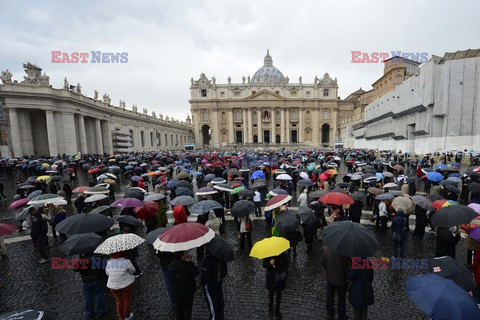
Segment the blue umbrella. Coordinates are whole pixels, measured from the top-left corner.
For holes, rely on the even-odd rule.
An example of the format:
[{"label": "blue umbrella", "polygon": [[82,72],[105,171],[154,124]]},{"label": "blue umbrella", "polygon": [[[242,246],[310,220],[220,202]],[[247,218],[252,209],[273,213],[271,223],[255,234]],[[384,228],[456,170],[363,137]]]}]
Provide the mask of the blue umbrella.
[{"label": "blue umbrella", "polygon": [[254,172],[251,176],[251,180],[262,179],[266,179],[265,173],[261,170],[258,170]]},{"label": "blue umbrella", "polygon": [[176,185],[178,181],[176,180],[170,180],[169,182],[168,180],[167,187],[170,190],[174,190],[176,187]]},{"label": "blue umbrella", "polygon": [[308,165],[307,168],[308,171],[313,171],[315,167],[316,166],[312,163]]},{"label": "blue umbrella", "polygon": [[461,166],[461,164],[456,162],[452,163],[451,162],[451,166],[460,168]]},{"label": "blue umbrella", "polygon": [[299,181],[298,180],[297,184],[303,186],[312,186],[315,184],[309,179],[303,179]]},{"label": "blue umbrella", "polygon": [[376,172],[375,175],[377,178],[382,179],[384,178],[383,174],[379,172]]},{"label": "blue umbrella", "polygon": [[132,165],[129,165],[125,166],[125,168],[126,170],[130,170],[134,168]]},{"label": "blue umbrella", "polygon": [[480,319],[480,311],[474,299],[463,289],[449,279],[441,277],[432,273],[422,275],[409,277],[406,282],[406,289],[407,293],[417,306],[424,311],[426,315],[432,319],[442,320],[453,319]]},{"label": "blue umbrella", "polygon": [[202,176],[204,174],[201,172],[193,172],[193,174],[198,176]]},{"label": "blue umbrella", "polygon": [[459,173],[453,173],[449,175],[448,178],[453,178],[451,177],[459,178],[463,175]]},{"label": "blue umbrella", "polygon": [[41,195],[43,193],[42,190],[34,190],[36,191],[32,191],[27,197],[28,199],[32,199],[36,196]]},{"label": "blue umbrella", "polygon": [[428,180],[432,181],[433,182],[439,182],[443,180],[443,175],[437,172],[428,172],[426,176]]},{"label": "blue umbrella", "polygon": [[193,191],[187,188],[181,187],[180,187],[175,190],[176,196],[189,196],[194,197]]},{"label": "blue umbrella", "polygon": [[448,166],[444,164],[437,164],[439,165],[435,165],[434,168],[435,172],[437,170],[447,170],[448,168]]},{"label": "blue umbrella", "polygon": [[208,182],[212,180],[216,177],[215,174],[210,174],[212,173],[208,174],[207,174],[204,179],[204,180]]}]

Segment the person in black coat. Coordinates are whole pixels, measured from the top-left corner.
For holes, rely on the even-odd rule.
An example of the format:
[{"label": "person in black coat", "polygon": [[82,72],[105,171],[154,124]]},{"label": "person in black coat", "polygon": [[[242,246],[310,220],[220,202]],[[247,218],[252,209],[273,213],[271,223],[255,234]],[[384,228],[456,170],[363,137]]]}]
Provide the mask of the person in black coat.
[{"label": "person in black coat", "polygon": [[66,195],[66,199],[69,205],[71,205],[72,201],[72,189],[70,185],[71,184],[65,183],[63,186],[63,191],[64,191]]},{"label": "person in black coat", "polygon": [[167,292],[168,295],[170,300],[171,306],[173,308],[175,308],[175,304],[173,295],[169,278],[168,273],[168,268],[170,264],[174,259],[174,253],[170,252],[166,252],[158,251],[156,256],[160,259],[160,263],[164,280]]},{"label": "person in black coat", "polygon": [[455,227],[450,229],[443,227],[437,227],[436,234],[436,257],[447,256],[451,256],[454,260],[455,258],[456,245],[460,239],[459,229]]},{"label": "person in black coat", "polygon": [[353,222],[360,223],[360,221],[362,213],[363,206],[363,202],[356,200],[355,200],[353,204],[350,206],[349,211],[349,216],[351,221]]},{"label": "person in black coat", "polygon": [[47,242],[48,225],[46,221],[44,220],[39,212],[33,212],[32,216],[31,237],[35,247],[39,253],[42,259],[39,262],[43,264],[48,261],[48,254],[45,246]]},{"label": "person in black coat", "polygon": [[354,312],[354,320],[367,320],[368,306],[374,304],[374,295],[372,283],[373,282],[374,274],[373,269],[350,269],[347,274],[347,279],[350,280],[349,301],[353,308]]},{"label": "person in black coat", "polygon": [[416,215],[415,224],[415,229],[413,235],[413,236],[419,239],[423,239],[425,232],[425,228],[428,224],[427,211],[419,206],[417,204],[415,207],[415,217]]},{"label": "person in black coat", "polygon": [[287,278],[288,274],[288,258],[286,252],[284,252],[277,256],[263,259],[263,267],[267,269],[266,278],[266,287],[269,292],[269,312],[273,314],[273,301],[276,293],[276,300],[275,315],[277,319],[282,319],[282,315],[280,311],[281,297],[282,292],[286,287]]},{"label": "person in black coat", "polygon": [[194,295],[196,291],[196,284],[195,279],[199,274],[198,268],[193,264],[192,259],[186,252],[177,252],[168,267],[168,274],[173,295],[175,303],[175,312],[177,320],[190,320],[192,317],[192,310]]},{"label": "person in black coat", "polygon": [[77,213],[81,213],[83,210],[86,204],[85,203],[85,198],[84,194],[80,194],[80,196],[75,200],[74,205],[77,210]]},{"label": "person in black coat", "polygon": [[222,284],[223,286],[223,280],[226,276],[228,271],[226,262],[223,261],[214,256],[206,248],[205,253],[205,257],[202,263],[201,274],[201,283],[210,313],[210,320],[225,320],[224,311],[224,302]]}]

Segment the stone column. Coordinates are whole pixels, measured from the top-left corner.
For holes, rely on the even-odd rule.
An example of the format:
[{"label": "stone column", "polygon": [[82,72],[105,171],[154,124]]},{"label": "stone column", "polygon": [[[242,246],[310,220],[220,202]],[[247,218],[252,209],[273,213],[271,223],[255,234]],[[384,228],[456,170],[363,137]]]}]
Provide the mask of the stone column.
[{"label": "stone column", "polygon": [[12,146],[12,150],[13,154],[12,157],[24,157],[23,152],[21,134],[17,110],[12,108],[13,109],[9,109],[10,132],[10,142]]},{"label": "stone column", "polygon": [[258,142],[261,143],[263,142],[263,138],[262,121],[262,115],[261,108],[258,108],[257,111],[257,126],[258,138]]},{"label": "stone column", "polygon": [[275,109],[273,108],[271,108],[271,125],[270,142],[271,144],[275,144],[275,135],[276,137],[275,130]]},{"label": "stone column", "polygon": [[74,114],[70,113],[62,112],[64,138],[65,148],[65,153],[68,155],[76,155],[78,151],[77,144],[77,139],[75,127],[75,121]]},{"label": "stone column", "polygon": [[285,108],[281,108],[281,120],[280,124],[281,142],[282,144],[285,143],[286,139],[285,138],[285,131],[286,133],[285,126]]},{"label": "stone column", "polygon": [[101,124],[100,119],[95,119],[95,131],[96,149],[96,153],[98,154],[102,154],[104,153],[103,146],[102,132],[101,128]]},{"label": "stone column", "polygon": [[312,132],[313,130],[312,137],[313,143],[317,146],[321,146],[321,142],[319,134],[319,111],[318,109],[314,109],[312,115]]},{"label": "stone column", "polygon": [[47,110],[45,111],[46,119],[47,135],[48,139],[49,151],[50,156],[57,156],[58,154],[58,149],[56,131],[55,123],[54,118],[53,111]]},{"label": "stone column", "polygon": [[[195,110],[196,111],[192,111],[192,119],[194,136],[196,147],[198,147],[202,146],[203,142],[203,138],[200,131],[201,129],[199,122],[200,120],[200,113]],[[161,140],[164,139],[164,133],[162,132]],[[162,147],[166,147],[165,143],[162,143]]]},{"label": "stone column", "polygon": [[290,137],[291,139],[290,132],[290,112],[289,108],[286,108],[286,118],[285,131],[286,137],[285,141],[288,145],[290,142]]},{"label": "stone column", "polygon": [[79,145],[81,154],[86,154],[88,153],[87,148],[87,144],[86,133],[84,116],[82,115],[78,115],[78,123],[79,141]]},{"label": "stone column", "polygon": [[337,129],[337,112],[332,110],[330,110],[331,117],[330,136],[330,146],[333,147],[334,147],[336,139]]},{"label": "stone column", "polygon": [[298,109],[299,119],[298,117],[299,123],[299,132],[298,139],[299,143],[304,143],[304,137],[303,139],[304,131],[303,114],[303,109],[301,108]]},{"label": "stone column", "polygon": [[231,144],[235,143],[234,136],[234,120],[233,109],[230,109],[229,112],[229,130],[228,128],[229,139],[228,143]]},{"label": "stone column", "polygon": [[22,127],[21,134],[21,139],[23,155],[34,155],[34,147],[32,129],[29,110],[24,111],[20,112],[17,111],[17,115],[19,122],[20,129]]},{"label": "stone column", "polygon": [[249,107],[247,111],[248,129],[248,134],[247,143],[252,143],[253,141],[253,131],[252,114],[252,109],[250,108]]},{"label": "stone column", "polygon": [[247,112],[244,108],[242,112],[243,114],[243,121],[242,125],[243,129],[243,143],[246,143],[248,138],[248,133],[247,116]]},{"label": "stone column", "polygon": [[[210,109],[209,112],[211,112],[211,119],[212,119],[210,124],[212,139],[212,145],[216,147],[220,146],[219,145],[219,130],[218,115],[218,111],[215,107],[215,109]],[[175,140],[173,144],[175,145]]]},{"label": "stone column", "polygon": [[114,154],[113,153],[113,143],[111,125],[109,121],[103,121],[102,124],[102,135],[104,139],[103,140],[103,146],[104,152],[108,153],[110,155]]}]

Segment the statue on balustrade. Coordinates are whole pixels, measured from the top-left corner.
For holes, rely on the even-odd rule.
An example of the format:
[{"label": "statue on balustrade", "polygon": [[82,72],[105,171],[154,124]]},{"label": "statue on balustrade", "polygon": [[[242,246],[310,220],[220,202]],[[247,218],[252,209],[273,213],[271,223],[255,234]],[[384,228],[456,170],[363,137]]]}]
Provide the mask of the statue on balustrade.
[{"label": "statue on balustrade", "polygon": [[69,90],[69,84],[66,77],[64,79],[64,84],[63,88]]},{"label": "statue on balustrade", "polygon": [[94,98],[92,99],[97,100],[98,100],[98,92],[96,89],[94,92]]},{"label": "statue on balustrade", "polygon": [[12,73],[7,69],[1,73],[0,78],[3,84],[13,83],[12,82]]},{"label": "statue on balustrade", "polygon": [[81,94],[81,88],[80,83],[77,83],[77,85],[76,89],[78,94]]}]

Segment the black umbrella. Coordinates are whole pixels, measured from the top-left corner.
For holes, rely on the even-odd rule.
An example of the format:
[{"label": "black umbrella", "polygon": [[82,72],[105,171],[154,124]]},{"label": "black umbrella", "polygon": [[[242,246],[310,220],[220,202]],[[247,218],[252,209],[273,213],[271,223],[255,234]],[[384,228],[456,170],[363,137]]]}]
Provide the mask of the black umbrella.
[{"label": "black umbrella", "polygon": [[459,190],[456,186],[452,185],[448,185],[444,187],[451,192],[456,193],[454,194],[460,195],[460,188]]},{"label": "black umbrella", "polygon": [[428,199],[424,196],[422,195],[414,195],[412,198],[412,202],[425,210],[430,211],[431,211],[435,208],[432,207],[432,201]]},{"label": "black umbrella", "polygon": [[336,186],[336,187],[343,188],[347,188],[351,185],[350,184],[345,182],[340,182],[342,183],[338,183]]},{"label": "black umbrella", "polygon": [[189,196],[178,196],[169,202],[173,205],[179,205],[183,206],[187,205],[191,205],[195,203],[195,199],[193,197]]},{"label": "black umbrella", "polygon": [[258,182],[258,181],[254,183],[253,183],[251,187],[253,189],[260,188],[266,186],[266,184],[262,182]]},{"label": "black umbrella", "polygon": [[158,228],[150,232],[146,235],[146,242],[151,245],[167,230],[170,228],[166,227],[161,227],[163,228]]},{"label": "black umbrella", "polygon": [[178,196],[189,196],[193,197],[194,196],[193,191],[188,188],[181,187],[176,189],[175,194]]},{"label": "black umbrella", "polygon": [[448,228],[455,226],[458,226],[462,224],[466,224],[478,216],[476,211],[466,206],[460,205],[453,205],[449,206],[443,207],[435,213],[431,219],[432,224],[435,226],[440,226]]},{"label": "black umbrella", "polygon": [[106,216],[101,214],[89,213],[81,213],[70,216],[61,222],[56,226],[56,231],[67,235],[80,234],[103,231],[109,229],[114,224],[113,220]]},{"label": "black umbrella", "polygon": [[389,192],[387,193],[380,194],[375,197],[375,200],[379,200],[381,201],[393,199],[395,196],[395,195]]},{"label": "black umbrella", "polygon": [[104,240],[103,238],[95,233],[87,233],[83,234],[75,234],[71,236],[63,243],[59,246],[59,250],[69,256],[74,255],[88,253],[93,253],[95,250]]},{"label": "black umbrella", "polygon": [[427,198],[433,202],[433,201],[445,199],[443,197],[437,194],[429,194],[425,196],[427,197]]},{"label": "black umbrella", "polygon": [[311,226],[315,226],[316,224],[316,217],[312,209],[303,207],[300,207],[297,213],[300,218],[301,222],[306,225]]},{"label": "black umbrella", "polygon": [[255,206],[253,202],[248,200],[238,200],[233,206],[231,212],[232,215],[236,217],[243,217],[248,215],[254,212],[255,210]]},{"label": "black umbrella", "polygon": [[451,280],[459,286],[467,291],[472,293],[475,298],[480,298],[480,290],[477,286],[472,272],[456,261],[456,260],[449,256],[440,257],[434,258],[431,261],[432,272],[437,275]]},{"label": "black umbrella", "polygon": [[366,195],[362,192],[356,192],[352,194],[351,193],[351,197],[355,200],[357,201],[364,202],[366,199]]},{"label": "black umbrella", "polygon": [[447,179],[442,181],[441,180],[440,185],[441,185],[445,187],[448,186],[456,186],[459,184],[454,180]]},{"label": "black umbrella", "polygon": [[232,247],[228,244],[224,238],[217,234],[216,234],[214,238],[208,243],[207,247],[211,254],[221,260],[225,262],[233,261],[234,259],[234,253]]},{"label": "black umbrella", "polygon": [[178,181],[176,185],[177,188],[185,188],[192,189],[192,185],[188,181],[182,180],[180,181]]},{"label": "black umbrella", "polygon": [[117,217],[117,221],[122,223],[130,225],[136,227],[143,227],[143,223],[134,217],[129,215],[122,215]]},{"label": "black umbrella", "polygon": [[322,202],[318,201],[311,201],[309,205],[310,208],[314,210],[323,212],[324,211],[321,211],[325,209],[325,205]]},{"label": "black umbrella", "polygon": [[472,182],[468,184],[468,188],[470,192],[475,193],[480,193],[480,183],[476,182]]},{"label": "black umbrella", "polygon": [[109,205],[104,205],[95,208],[88,213],[91,214],[101,214],[105,215],[109,214],[112,210],[113,208]]},{"label": "black umbrella", "polygon": [[282,211],[277,215],[276,220],[276,226],[281,234],[284,235],[289,232],[293,232],[297,231],[301,223],[300,218],[296,211],[290,210],[284,210],[286,211]]},{"label": "black umbrella", "polygon": [[317,200],[322,196],[328,192],[327,190],[318,190],[316,191],[315,191],[308,193],[307,197],[309,201]]},{"label": "black umbrella", "polygon": [[214,200],[203,200],[197,203],[196,203],[189,208],[190,213],[194,214],[198,214],[200,215],[205,214],[211,211],[212,210],[219,209],[223,209],[223,207],[221,204]]},{"label": "black umbrella", "polygon": [[373,255],[379,245],[373,232],[361,224],[349,221],[339,221],[331,224],[324,228],[323,233],[323,243],[338,255],[350,257],[368,257]]},{"label": "black umbrella", "polygon": [[58,313],[46,310],[21,309],[23,310],[19,310],[5,313],[0,315],[0,320],[54,320],[58,318]]},{"label": "black umbrella", "polygon": [[249,198],[253,198],[253,197],[255,194],[255,192],[251,190],[247,189],[245,189],[241,191],[237,194],[241,197],[245,199]]},{"label": "black umbrella", "polygon": [[132,188],[130,188],[125,191],[124,198],[134,198],[143,201],[145,196],[145,192],[140,188],[134,187]]},{"label": "black umbrella", "polygon": [[303,179],[299,181],[298,180],[297,184],[303,186],[312,186],[315,184],[309,179]]}]

